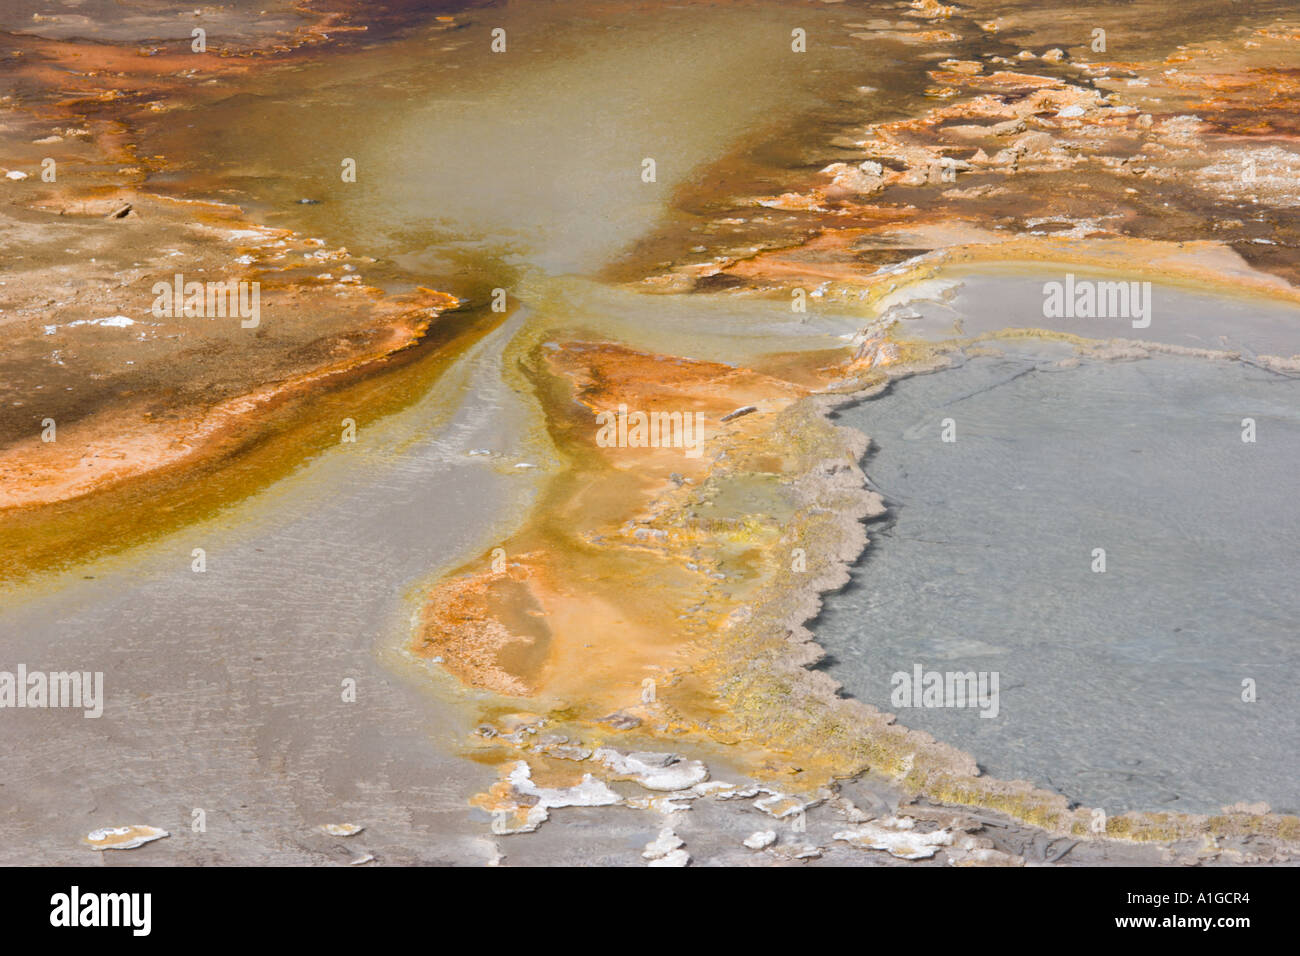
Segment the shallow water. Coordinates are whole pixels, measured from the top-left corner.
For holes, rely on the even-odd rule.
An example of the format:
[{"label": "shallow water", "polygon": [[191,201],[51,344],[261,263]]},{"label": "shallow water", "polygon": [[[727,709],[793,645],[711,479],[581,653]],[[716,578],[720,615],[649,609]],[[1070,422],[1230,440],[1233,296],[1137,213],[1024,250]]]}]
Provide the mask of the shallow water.
[{"label": "shallow water", "polygon": [[[3,862],[85,860],[76,838],[105,818],[164,821],[175,838],[160,843],[152,860],[174,861],[205,853],[201,837],[176,831],[177,807],[209,807],[216,827],[243,826],[239,862],[296,863],[312,858],[291,834],[340,815],[364,815],[388,860],[414,862],[482,855],[466,800],[492,776],[454,756],[469,729],[460,710],[430,699],[456,696],[449,679],[431,681],[423,669],[402,680],[403,660],[394,650],[409,626],[411,593],[435,570],[481,548],[527,506],[534,485],[527,473],[508,467],[520,456],[536,463],[519,397],[502,383],[500,349],[524,318],[520,315],[479,343],[449,377],[467,401],[448,407],[433,394],[381,423],[361,426],[356,444],[339,446],[213,522],[192,526],[149,547],[80,567],[76,574],[14,595],[0,609],[7,659],[38,669],[103,671],[106,702],[103,721],[31,709],[6,712],[12,728],[0,753],[8,776],[25,781],[14,805],[16,819],[39,818],[45,806],[61,806],[55,846],[1,826]],[[192,571],[192,548],[205,549],[206,571]],[[356,703],[342,701],[342,680],[356,681]],[[472,455],[480,447],[506,458]],[[234,808],[258,807],[248,819]]]},{"label": "shallow water", "polygon": [[[147,130],[148,149],[170,157],[188,182],[206,179],[222,192],[298,227],[394,260],[411,272],[435,275],[468,266],[499,270],[528,265],[552,274],[594,272],[665,215],[672,191],[730,148],[773,141],[776,129],[808,129],[806,112],[836,103],[847,77],[888,76],[890,64],[865,59],[833,10],[793,11],[777,3],[654,9],[652,15],[628,16],[600,3],[530,3],[477,13],[458,30],[427,29],[399,42],[280,71],[269,81],[201,110],[167,116]],[[790,52],[790,30],[802,24],[817,37],[806,55]],[[923,76],[920,65],[891,64],[896,86]],[[489,53],[490,29],[506,29],[506,52]],[[340,161],[356,159],[356,183],[341,182]],[[655,159],[655,181],[643,181],[644,159]],[[317,199],[318,206],[295,206],[300,197]]]},{"label": "shallow water", "polygon": [[[674,222],[688,234],[699,225],[673,202],[678,189],[699,187],[734,202],[727,158],[741,156],[748,174],[765,167],[774,176],[801,162],[804,145],[822,142],[850,116],[873,119],[917,101],[925,63],[901,61],[850,36],[851,12],[830,7],[793,10],[777,3],[656,7],[651,15],[632,15],[608,4],[517,4],[471,13],[460,29],[422,28],[406,39],[290,68],[202,109],[161,116],[145,130],[144,149],[177,165],[153,184],[239,203],[262,221],[285,226],[380,260],[361,274],[367,282],[403,290],[418,282],[481,302],[498,286],[529,307],[534,327],[577,331],[652,350],[736,362],[767,351],[836,347],[862,324],[864,315],[846,308],[800,322],[785,300],[728,300],[636,294],[592,279],[636,251],[637,240]],[[490,28],[507,30],[507,52],[489,53]],[[791,52],[791,29],[809,30],[808,53]],[[356,183],[341,182],[340,161],[356,159]],[[877,85],[878,94],[852,93],[851,111],[842,98],[860,84]],[[643,181],[643,160],[655,161],[654,182]]]},{"label": "shallow water", "polygon": [[[971,752],[986,771],[1000,778],[1026,778],[1109,812],[1135,808],[1207,812],[1240,800],[1265,800],[1278,810],[1300,809],[1300,784],[1293,770],[1294,744],[1300,731],[1300,694],[1291,678],[1300,663],[1294,624],[1300,610],[1294,579],[1300,522],[1293,478],[1300,463],[1300,381],[1235,363],[1165,356],[1134,362],[1058,366],[1071,349],[1040,343],[896,383],[887,393],[843,411],[839,421],[867,432],[874,441],[865,468],[890,509],[887,517],[868,527],[873,543],[854,571],[850,588],[829,598],[814,631],[833,659],[828,669],[853,696],[899,715],[899,721]],[[891,674],[922,670],[1000,673],[997,718],[981,718],[979,709],[891,706]],[[1256,419],[1257,442],[1242,443],[1241,419]],[[1258,701],[1242,702],[1245,679],[1257,681]],[[941,441],[942,419],[955,422],[956,442]],[[1094,548],[1106,549],[1106,570],[1093,572]]]}]

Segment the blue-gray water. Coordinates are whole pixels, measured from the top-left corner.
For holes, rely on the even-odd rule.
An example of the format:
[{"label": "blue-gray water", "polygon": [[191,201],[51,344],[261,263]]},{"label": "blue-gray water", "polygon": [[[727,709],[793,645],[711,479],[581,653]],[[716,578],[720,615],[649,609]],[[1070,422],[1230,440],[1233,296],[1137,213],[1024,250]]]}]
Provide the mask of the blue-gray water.
[{"label": "blue-gray water", "polygon": [[[1168,356],[1118,364],[1087,360],[1074,367],[1057,365],[1068,350],[1041,343],[896,383],[887,393],[843,411],[838,420],[873,437],[866,472],[889,506],[889,516],[868,526],[873,541],[845,591],[830,597],[814,629],[831,657],[828,669],[851,695],[899,714],[899,722],[965,749],[993,776],[1030,779],[1091,807],[1207,812],[1240,800],[1269,802],[1275,810],[1300,810],[1295,758],[1300,726],[1297,560],[1300,523],[1296,476],[1300,460],[1300,381],[1237,363]],[[892,707],[890,677],[920,664],[927,671],[999,672],[998,717],[982,718],[978,709]],[[1243,418],[1256,420],[1257,441],[1242,442]],[[1242,702],[1244,679],[1257,683],[1257,702]],[[942,442],[942,419],[953,419],[956,442]],[[1106,571],[1093,572],[1095,548],[1105,548]]]}]

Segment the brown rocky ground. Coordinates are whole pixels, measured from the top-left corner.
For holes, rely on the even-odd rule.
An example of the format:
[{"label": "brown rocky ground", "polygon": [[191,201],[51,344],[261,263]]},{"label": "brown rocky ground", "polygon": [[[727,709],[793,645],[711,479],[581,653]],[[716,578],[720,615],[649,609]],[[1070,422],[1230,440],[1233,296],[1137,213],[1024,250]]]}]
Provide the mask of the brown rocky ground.
[{"label": "brown rocky ground", "polygon": [[[1296,283],[1300,240],[1300,154],[1295,150],[1297,73],[1285,65],[1295,59],[1300,30],[1278,5],[1256,4],[1224,24],[1221,40],[1193,42],[1186,23],[1169,23],[1171,13],[1150,8],[1138,24],[1132,11],[1086,5],[1046,15],[1029,4],[912,4],[904,15],[913,20],[873,20],[852,37],[876,48],[914,44],[912,26],[918,19],[941,25],[953,36],[951,52],[933,38],[925,39],[929,86],[916,108],[882,120],[846,123],[836,135],[803,143],[803,165],[778,182],[736,157],[723,164],[728,177],[756,191],[727,203],[708,179],[679,198],[695,215],[675,234],[646,241],[657,252],[675,251],[675,260],[643,284],[660,291],[786,288],[793,276],[785,264],[805,253],[861,271],[885,268],[937,247],[1057,238],[1131,239],[1171,244],[1218,243],[1261,270]],[[1094,51],[1087,41],[1092,29],[1110,27],[1109,51]],[[868,109],[846,102],[845,117]],[[682,256],[680,249],[696,242],[696,257]],[[1136,247],[1131,260],[1142,262],[1148,247]],[[610,274],[624,280],[638,278],[615,268]],[[815,280],[826,273],[814,269],[800,279]]]},{"label": "brown rocky ground", "polygon": [[[169,180],[162,158],[140,154],[139,121],[226,95],[270,66],[307,55],[325,55],[359,39],[375,42],[411,23],[410,4],[280,3],[233,6],[178,18],[174,5],[153,3],[7,10],[0,26],[0,58],[6,69],[0,115],[0,330],[7,344],[0,365],[0,520],[10,525],[12,543],[28,540],[46,511],[100,491],[212,462],[285,426],[294,395],[340,382],[340,374],[381,370],[385,359],[421,341],[440,314],[458,305],[457,297],[374,273],[375,261],[307,235],[258,225],[239,206],[189,198]],[[155,314],[153,284],[179,274],[187,281],[258,284],[260,321],[250,328],[238,317]],[[78,531],[56,542],[58,520],[45,520],[51,540],[5,560],[5,577],[23,574],[62,550],[85,551],[89,544]],[[210,33],[207,52],[193,52],[189,30],[198,22]]]}]

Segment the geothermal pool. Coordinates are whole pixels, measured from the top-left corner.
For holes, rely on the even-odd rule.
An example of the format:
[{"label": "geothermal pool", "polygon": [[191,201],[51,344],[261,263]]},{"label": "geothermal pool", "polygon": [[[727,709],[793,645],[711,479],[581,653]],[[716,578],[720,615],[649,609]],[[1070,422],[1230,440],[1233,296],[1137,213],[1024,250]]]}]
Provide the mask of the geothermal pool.
[{"label": "geothermal pool", "polygon": [[[989,775],[1033,781],[1109,813],[1132,809],[1208,812],[1238,801],[1266,801],[1278,812],[1300,810],[1300,784],[1292,768],[1300,721],[1297,565],[1300,516],[1294,475],[1300,462],[1300,381],[1243,363],[1166,355],[1126,362],[1078,359],[1062,344],[1006,347],[1003,355],[966,358],[957,368],[896,382],[887,392],[842,411],[837,420],[873,437],[865,469],[890,510],[867,528],[873,541],[843,592],[831,596],[813,629],[831,657],[826,667],[848,693],[969,752]],[[912,675],[918,664],[924,672],[998,673],[997,717],[982,717],[980,707],[898,707],[891,704],[892,674]],[[1255,442],[1242,441],[1245,418],[1255,421]],[[1256,701],[1244,702],[1245,681],[1254,681]],[[1098,571],[1094,549],[1105,549],[1105,571]]]}]

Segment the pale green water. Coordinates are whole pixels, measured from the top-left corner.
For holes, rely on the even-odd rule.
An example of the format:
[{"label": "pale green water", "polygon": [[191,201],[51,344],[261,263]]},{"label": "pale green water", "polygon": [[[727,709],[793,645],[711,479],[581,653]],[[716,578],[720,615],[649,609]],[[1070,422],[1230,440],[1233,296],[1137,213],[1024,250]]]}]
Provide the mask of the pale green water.
[{"label": "pale green water", "polygon": [[[628,296],[585,282],[548,283],[556,277],[592,276],[662,222],[686,215],[673,207],[674,189],[712,175],[722,191],[731,181],[711,166],[729,155],[772,165],[795,162],[804,143],[825,143],[827,123],[844,110],[838,97],[864,83],[903,85],[922,76],[920,63],[892,64],[849,36],[846,11],[767,5],[665,9],[634,17],[594,4],[523,4],[486,12],[461,30],[425,32],[403,41],[282,71],[258,95],[242,94],[201,112],[172,115],[149,136],[148,151],[179,158],[200,155],[208,165],[182,164],[187,187],[196,175],[216,196],[241,203],[257,216],[382,260],[366,278],[408,288],[411,280],[481,298],[498,286],[527,301],[539,323],[583,327],[637,344],[638,333],[649,333],[648,347],[670,347],[655,331],[661,319],[680,353],[736,358],[769,348],[827,347],[859,324],[856,316],[802,327],[781,303],[669,305],[664,297]],[[896,108],[909,98],[856,95],[856,112]],[[791,52],[791,30],[799,25],[811,35],[807,54]],[[491,28],[507,29],[507,52],[489,52]],[[721,348],[693,340],[695,333],[721,334],[731,341]],[[340,162],[355,159],[357,182],[341,182]],[[654,182],[643,181],[645,159],[655,160]]]}]

